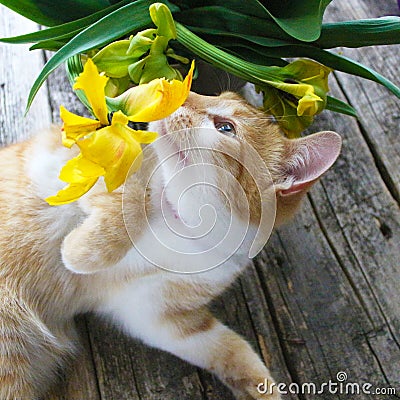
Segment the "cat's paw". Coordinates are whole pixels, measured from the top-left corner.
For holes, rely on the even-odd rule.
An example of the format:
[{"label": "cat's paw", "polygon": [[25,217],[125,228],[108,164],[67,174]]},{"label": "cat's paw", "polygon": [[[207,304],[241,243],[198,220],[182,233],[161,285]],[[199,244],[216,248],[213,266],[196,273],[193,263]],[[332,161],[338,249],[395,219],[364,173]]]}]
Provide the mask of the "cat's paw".
[{"label": "cat's paw", "polygon": [[[233,390],[234,395],[237,400],[282,400],[282,398],[274,384],[271,389],[271,387],[266,388],[265,382],[266,382],[265,378],[258,380],[252,380],[253,384],[246,383],[239,388]],[[273,382],[271,378],[266,381]]]},{"label": "cat's paw", "polygon": [[247,393],[235,393],[235,396],[236,400],[282,400],[282,398],[279,393],[267,394],[263,394],[259,392],[255,392],[253,390],[251,394]]},{"label": "cat's paw", "polygon": [[99,265],[102,265],[101,257],[97,257],[93,250],[86,245],[88,241],[85,234],[86,233],[80,226],[70,233],[64,240],[61,250],[61,255],[64,266],[69,270],[75,273],[82,274],[90,274],[95,272],[99,269]]}]

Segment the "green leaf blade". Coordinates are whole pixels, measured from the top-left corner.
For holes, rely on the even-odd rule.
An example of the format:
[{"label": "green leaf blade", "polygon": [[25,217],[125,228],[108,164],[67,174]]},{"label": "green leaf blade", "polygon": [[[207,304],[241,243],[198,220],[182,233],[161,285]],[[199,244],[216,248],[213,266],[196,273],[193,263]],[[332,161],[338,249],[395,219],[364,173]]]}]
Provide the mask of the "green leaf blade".
[{"label": "green leaf blade", "polygon": [[110,4],[108,0],[65,0],[61,1],[47,0],[1,0],[0,3],[27,18],[39,24],[47,26],[54,26],[80,18],[85,17],[91,14],[109,6]]},{"label": "green leaf blade", "polygon": [[[190,29],[199,33],[222,34],[248,35],[262,37],[266,39],[278,39],[288,41],[294,41],[294,39],[284,31],[271,19],[267,16],[251,16],[236,11],[224,6],[217,6],[213,5],[194,8],[178,13],[174,15],[175,20],[183,24]],[[203,17],[207,14],[207,18]]]},{"label": "green leaf blade", "polygon": [[86,17],[75,20],[70,22],[27,34],[6,38],[0,38],[0,42],[13,44],[32,43],[48,40],[55,40],[61,36],[69,35],[72,37],[88,26],[117,9],[131,2],[131,0],[126,0],[122,1],[119,1],[118,4],[105,8],[105,9],[92,14]]},{"label": "green leaf blade", "polygon": [[321,28],[323,16],[326,8],[332,0],[305,0],[301,1],[297,0],[261,0],[260,2],[267,10],[269,14],[280,27],[291,36],[301,41],[310,42],[317,40],[321,33]]},{"label": "green leaf blade", "polygon": [[[151,20],[148,11],[149,6],[153,3],[153,0],[139,0],[134,3],[128,4],[116,10],[112,13],[106,16],[82,31],[64,46],[47,62],[34,83],[29,94],[26,111],[28,111],[37,92],[48,76],[52,72],[69,58],[77,54],[85,52],[96,47],[100,47],[133,31],[141,29],[151,24]],[[172,10],[177,10],[176,6],[168,4]]]},{"label": "green leaf blade", "polygon": [[351,116],[357,118],[358,118],[358,115],[355,109],[350,105],[334,97],[328,95],[327,98],[326,109],[335,112]]},{"label": "green leaf blade", "polygon": [[349,21],[323,24],[321,35],[315,45],[326,49],[338,47],[345,47],[354,48],[366,46],[400,44],[400,17],[392,16],[373,19]]}]

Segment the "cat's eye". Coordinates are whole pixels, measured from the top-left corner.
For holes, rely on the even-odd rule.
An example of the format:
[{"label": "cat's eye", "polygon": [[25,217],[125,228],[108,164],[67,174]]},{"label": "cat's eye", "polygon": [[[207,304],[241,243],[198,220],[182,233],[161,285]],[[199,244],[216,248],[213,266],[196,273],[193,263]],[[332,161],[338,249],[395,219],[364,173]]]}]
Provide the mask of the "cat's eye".
[{"label": "cat's eye", "polygon": [[227,136],[234,137],[236,136],[236,132],[234,124],[228,121],[214,121],[215,128],[220,132]]}]

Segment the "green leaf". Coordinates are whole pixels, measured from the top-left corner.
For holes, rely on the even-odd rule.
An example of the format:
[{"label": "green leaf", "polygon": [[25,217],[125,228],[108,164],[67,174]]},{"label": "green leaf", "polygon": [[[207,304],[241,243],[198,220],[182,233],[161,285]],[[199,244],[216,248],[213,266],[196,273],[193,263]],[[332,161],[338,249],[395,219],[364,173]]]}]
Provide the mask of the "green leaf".
[{"label": "green leaf", "polygon": [[282,29],[290,35],[299,40],[309,42],[317,40],[320,35],[323,16],[326,8],[332,0],[262,0],[260,1],[268,11],[269,14]]},{"label": "green leaf", "polygon": [[250,46],[236,45],[238,46],[233,46],[227,49],[221,49],[239,58],[243,58],[251,63],[257,64],[265,66],[276,66],[283,67],[288,64],[288,62],[280,58],[266,57],[262,52],[258,52],[254,47]]},{"label": "green leaf", "polygon": [[[224,7],[232,11],[243,14],[247,16],[252,16],[259,17],[265,20],[272,19],[269,13],[259,0],[248,0],[244,1],[232,0],[174,0],[173,3],[179,7],[182,11],[201,8],[204,7]],[[178,20],[174,15],[176,21],[180,22],[179,18]],[[202,19],[205,19],[203,14]]]},{"label": "green leaf", "polygon": [[[134,3],[129,4],[122,7],[109,14],[79,33],[65,45],[48,61],[35,81],[28,96],[27,111],[28,111],[37,92],[50,73],[69,58],[77,54],[82,53],[94,48],[100,47],[122,37],[127,34],[143,28],[151,23],[148,9],[153,0],[139,0]],[[178,9],[174,6],[166,2],[172,10]]]},{"label": "green leaf", "polygon": [[327,102],[325,108],[328,110],[358,118],[358,115],[355,109],[350,105],[336,98],[329,96],[327,96]]},{"label": "green leaf", "polygon": [[84,18],[78,19],[74,21],[35,32],[13,37],[5,38],[0,38],[0,42],[11,43],[32,43],[47,40],[54,40],[60,36],[69,35],[71,37],[77,34],[81,30],[124,5],[131,3],[131,0],[126,0],[122,1],[119,1],[118,4],[108,7],[103,10],[99,11]]},{"label": "green leaf", "polygon": [[250,82],[257,83],[261,82],[254,76],[261,74],[265,71],[267,75],[271,71],[270,67],[263,66],[251,63],[230,54],[216,47],[202,39],[178,22],[176,24],[178,41],[191,52],[197,56],[213,65]]},{"label": "green leaf", "polygon": [[[333,69],[370,80],[371,80],[382,85],[391,91],[395,95],[400,98],[400,88],[383,76],[374,70],[356,61],[332,52],[308,45],[288,45],[280,47],[264,47],[253,44],[253,50],[270,58],[284,58],[307,57],[319,62]],[[229,40],[224,40],[220,39],[219,42],[223,48],[227,47],[236,49],[240,46],[244,46],[238,39],[236,44]],[[241,58],[245,56],[240,53]]]},{"label": "green leaf", "polygon": [[199,34],[199,36],[205,38],[209,39],[205,39],[216,45],[223,45],[224,42],[229,47],[237,45],[237,41],[244,43],[244,41],[267,47],[279,47],[291,44],[291,42],[279,39],[263,37],[239,33],[233,33],[225,31],[222,31],[215,29],[200,28],[188,26],[189,29],[194,32]]},{"label": "green leaf", "polygon": [[33,45],[28,49],[31,50],[39,50],[37,49],[52,51],[58,51],[61,47],[65,45],[65,41],[49,40],[45,40],[47,41],[43,41],[36,43],[38,44]]},{"label": "green leaf", "polygon": [[356,47],[391,44],[400,44],[400,17],[391,16],[375,19],[349,21],[334,23],[329,23],[323,24],[321,36],[315,44],[323,48],[346,47]]},{"label": "green leaf", "polygon": [[108,0],[64,0],[60,1],[48,0],[0,0],[0,3],[27,18],[42,25],[49,26],[57,25],[87,16],[109,6],[110,4]]},{"label": "green leaf", "polygon": [[[240,13],[229,8],[220,6],[208,6],[204,7],[194,8],[174,15],[175,20],[180,22],[193,31],[199,33],[235,35],[239,37],[246,35],[258,36],[267,40],[274,39],[284,40],[292,43],[296,41],[278,26],[274,21],[266,16],[262,18],[259,16],[249,16],[243,13]],[[207,14],[207,18],[203,17]]]},{"label": "green leaf", "polygon": [[[198,56],[214,65],[250,82],[261,85],[266,75],[273,75],[273,68],[247,62],[240,58],[231,55],[203,40],[194,34],[182,25],[177,22],[178,41],[191,51]],[[312,46],[302,45],[288,45],[286,46],[270,48],[266,47],[258,46],[258,50],[263,52],[265,56],[275,58],[280,57],[284,58],[291,57],[308,57],[317,61],[331,68],[344,72],[371,80],[381,84],[387,88],[400,98],[400,89],[390,81],[372,69],[365,66],[355,61],[339,55]],[[234,47],[237,52],[237,46],[232,46]]]},{"label": "green leaf", "polygon": [[[82,64],[80,55],[76,55],[69,58],[66,63],[66,69],[68,78],[72,87],[74,84],[76,79],[83,70],[83,66]],[[89,111],[93,114],[93,112],[89,102],[83,90],[75,90],[75,93],[81,102],[86,106]]]}]

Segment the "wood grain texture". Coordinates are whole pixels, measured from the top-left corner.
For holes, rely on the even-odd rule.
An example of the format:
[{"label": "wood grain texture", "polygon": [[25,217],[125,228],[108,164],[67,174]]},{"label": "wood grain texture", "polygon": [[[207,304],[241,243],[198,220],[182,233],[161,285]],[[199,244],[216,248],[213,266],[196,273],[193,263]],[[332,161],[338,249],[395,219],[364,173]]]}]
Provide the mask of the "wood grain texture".
[{"label": "wood grain texture", "polygon": [[[360,128],[373,156],[373,161],[377,166],[387,186],[396,200],[400,205],[400,144],[398,139],[400,120],[400,102],[385,88],[373,82],[341,73],[337,73],[338,81],[348,102],[355,108],[361,117],[359,123]],[[357,49],[336,49],[346,56],[373,68],[399,86],[400,82],[399,71],[400,45],[393,46],[378,46],[365,48],[361,51]],[[335,21],[346,19],[357,19],[374,18],[389,15],[399,15],[399,10],[396,1],[353,0],[348,2],[333,2],[329,10],[329,19]]]},{"label": "wood grain texture", "polygon": [[[28,52],[28,45],[8,45],[1,43],[0,49],[0,144],[7,144],[23,140],[43,128],[48,126],[50,122],[50,117],[46,85],[41,89],[28,115],[24,118],[25,107],[30,88],[43,66],[43,57],[41,52]],[[38,30],[37,25],[0,5],[0,37],[13,36]]]},{"label": "wood grain texture", "polygon": [[53,387],[50,393],[43,400],[101,400],[97,379],[98,380],[94,365],[92,353],[87,330],[86,321],[85,317],[80,317],[76,321],[80,339],[80,344],[76,359],[64,370],[60,372],[60,379]]},{"label": "wood grain texture", "polygon": [[[342,74],[336,74],[330,84],[333,95],[350,102],[359,112],[360,120],[325,112],[312,127],[313,131],[325,129],[338,131],[344,139],[343,152],[335,166],[313,189],[298,216],[288,225],[275,232],[264,250],[232,288],[212,304],[215,314],[234,330],[245,337],[266,361],[277,380],[286,384],[312,382],[319,384],[335,378],[339,370],[348,373],[348,381],[362,383],[369,382],[376,387],[394,386],[400,395],[400,212],[400,155],[399,140],[400,102],[377,84]],[[116,327],[96,316],[90,315],[78,319],[83,350],[46,400],[120,400],[156,400],[160,399],[233,400],[232,395],[216,378],[166,353],[150,348],[128,337]],[[72,111],[83,113],[85,108],[77,101],[61,68],[51,75],[46,87],[39,94],[27,119],[22,119],[27,93],[48,54],[28,53],[26,46],[0,46],[0,143],[5,144],[23,139],[52,121],[59,122],[58,108],[61,103]],[[333,2],[328,8],[328,20],[374,17],[398,13],[395,1],[351,0],[347,2]],[[383,47],[358,50],[343,49],[345,54],[378,70],[399,85],[398,71],[399,46]],[[35,24],[30,23],[0,6],[0,37],[36,29]],[[399,397],[359,394],[356,398],[362,400],[391,400]],[[310,400],[323,397],[291,394],[283,398],[297,400]],[[323,399],[349,399],[347,395],[324,395]]]}]

